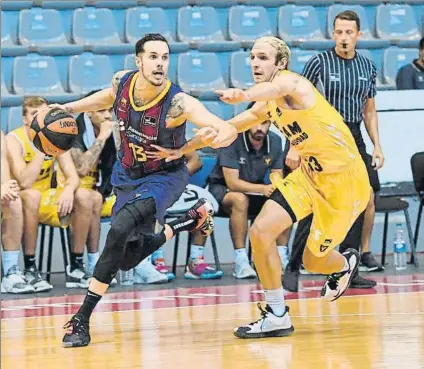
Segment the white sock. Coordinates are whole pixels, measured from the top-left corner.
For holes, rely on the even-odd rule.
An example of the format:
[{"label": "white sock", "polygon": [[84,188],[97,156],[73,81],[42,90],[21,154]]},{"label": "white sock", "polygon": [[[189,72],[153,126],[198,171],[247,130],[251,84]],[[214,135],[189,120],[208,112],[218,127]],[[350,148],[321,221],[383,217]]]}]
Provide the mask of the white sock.
[{"label": "white sock", "polygon": [[94,268],[99,258],[99,252],[94,252],[96,253],[87,253],[88,263],[88,271],[93,274]]},{"label": "white sock", "polygon": [[272,290],[266,290],[264,291],[267,304],[269,305],[273,312],[275,316],[276,316],[280,317],[284,315],[285,311],[285,304],[284,291],[282,287],[281,288]]},{"label": "white sock", "polygon": [[249,262],[247,253],[246,248],[242,248],[240,249],[236,249],[234,250],[235,256],[235,263],[239,265],[241,265]]},{"label": "white sock", "polygon": [[193,245],[195,244],[191,245],[190,255],[190,259],[197,259],[203,256],[204,254],[204,246],[198,245]]},{"label": "white sock", "polygon": [[19,266],[19,262],[20,250],[15,250],[17,251],[3,251],[2,254],[2,260],[4,272],[5,276],[7,273],[13,266]]}]

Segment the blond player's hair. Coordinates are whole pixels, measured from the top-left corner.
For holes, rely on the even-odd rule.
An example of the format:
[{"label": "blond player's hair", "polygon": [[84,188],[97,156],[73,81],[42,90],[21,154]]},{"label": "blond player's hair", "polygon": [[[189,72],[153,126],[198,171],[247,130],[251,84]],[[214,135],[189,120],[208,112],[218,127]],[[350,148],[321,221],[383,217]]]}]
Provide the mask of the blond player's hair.
[{"label": "blond player's hair", "polygon": [[262,42],[270,44],[276,51],[277,52],[276,57],[276,65],[279,65],[284,59],[287,61],[285,70],[286,69],[288,69],[291,54],[290,49],[286,43],[282,40],[276,37],[272,36],[263,36],[265,37],[258,38],[255,42],[255,44],[258,43]]},{"label": "blond player's hair", "polygon": [[27,96],[29,97],[25,97],[23,103],[23,115],[25,116],[28,108],[37,108],[43,105],[48,105],[48,101],[44,98],[39,96]]}]

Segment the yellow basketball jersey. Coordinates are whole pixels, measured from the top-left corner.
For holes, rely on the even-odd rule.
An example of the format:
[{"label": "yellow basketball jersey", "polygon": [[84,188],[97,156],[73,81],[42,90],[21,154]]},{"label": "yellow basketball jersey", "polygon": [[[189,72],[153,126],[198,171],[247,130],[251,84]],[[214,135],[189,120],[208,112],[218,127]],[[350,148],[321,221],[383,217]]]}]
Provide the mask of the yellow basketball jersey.
[{"label": "yellow basketball jersey", "polygon": [[[276,101],[271,101],[267,103],[268,116],[273,123],[286,137],[299,153],[302,158],[302,164],[310,172],[336,173],[351,165],[359,156],[359,153],[352,135],[348,127],[344,122],[342,117],[327,101],[313,86],[313,88],[316,100],[314,105],[308,109],[298,110],[290,110],[277,106]],[[280,72],[286,74],[293,72],[287,71]]]},{"label": "yellow basketball jersey", "polygon": [[[51,188],[51,181],[54,169],[54,158],[49,157],[45,156],[43,164],[39,175],[36,181],[31,188],[38,190],[42,192],[47,190]],[[25,131],[24,126],[16,129],[11,132],[20,143],[22,147],[23,151],[23,158],[26,163],[30,163],[33,159],[35,155],[34,150],[31,145],[28,137]]]},{"label": "yellow basketball jersey", "polygon": [[[80,179],[80,188],[91,189],[95,189],[97,181],[98,175],[97,165],[96,167],[91,170],[88,174],[88,175],[81,178]],[[57,171],[57,187],[60,188],[64,187],[65,185],[66,180],[60,168],[58,168]]]}]

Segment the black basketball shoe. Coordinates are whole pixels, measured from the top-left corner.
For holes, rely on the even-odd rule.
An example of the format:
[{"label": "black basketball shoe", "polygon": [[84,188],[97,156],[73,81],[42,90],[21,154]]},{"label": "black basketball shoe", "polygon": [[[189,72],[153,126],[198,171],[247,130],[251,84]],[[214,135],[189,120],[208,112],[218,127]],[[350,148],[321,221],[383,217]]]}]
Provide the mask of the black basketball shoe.
[{"label": "black basketball shoe", "polygon": [[91,338],[89,332],[89,322],[83,316],[79,315],[75,315],[63,327],[66,331],[62,341],[62,345],[64,348],[77,347],[82,347],[87,346],[90,342]]}]

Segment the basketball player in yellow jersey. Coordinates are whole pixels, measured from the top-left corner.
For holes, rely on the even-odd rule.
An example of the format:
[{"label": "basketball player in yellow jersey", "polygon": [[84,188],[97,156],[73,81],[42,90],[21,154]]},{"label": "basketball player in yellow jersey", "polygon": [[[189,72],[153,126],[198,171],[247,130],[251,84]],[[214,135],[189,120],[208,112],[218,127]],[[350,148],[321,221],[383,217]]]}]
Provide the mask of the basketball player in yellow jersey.
[{"label": "basketball player in yellow jersey", "polygon": [[[313,272],[329,275],[321,294],[326,301],[334,301],[345,292],[360,261],[357,251],[349,249],[342,255],[334,249],[344,238],[358,215],[366,208],[370,195],[370,186],[365,166],[356,147],[353,137],[339,114],[324,98],[308,80],[287,70],[290,56],[290,51],[285,42],[275,37],[263,37],[256,41],[250,53],[251,68],[256,85],[245,91],[238,89],[216,91],[224,102],[235,104],[252,101],[257,102],[253,107],[230,120],[240,133],[267,119],[271,120],[286,137],[301,155],[301,165],[284,179],[279,174],[272,174],[271,180],[276,189],[264,206],[249,232],[254,254],[255,265],[265,292],[267,305],[257,322],[235,329],[234,334],[241,338],[258,338],[290,335],[294,330],[285,303],[281,280],[281,265],[275,242],[279,234],[296,222],[313,213],[314,219],[303,258],[304,267]],[[211,136],[205,135],[206,143]],[[198,134],[203,135],[203,129]]]},{"label": "basketball player in yellow jersey", "polygon": [[[34,286],[36,293],[51,289],[52,285],[42,279],[36,266],[35,257],[39,222],[57,227],[61,225],[60,219],[65,219],[72,213],[71,221],[74,228],[88,227],[87,213],[92,211],[86,206],[89,202],[89,193],[78,189],[79,179],[72,161],[71,154],[67,152],[57,157],[58,164],[62,169],[66,178],[66,184],[62,190],[51,189],[51,182],[54,166],[54,159],[46,156],[35,148],[28,138],[26,131],[34,116],[38,111],[47,107],[47,101],[40,97],[29,97],[24,99],[23,110],[23,126],[9,133],[6,137],[8,148],[8,158],[13,176],[17,181],[21,189],[20,196],[22,200],[24,213],[24,227],[23,240],[25,268],[24,272],[25,278]],[[72,251],[82,254],[85,244],[85,238],[82,242],[73,233],[72,244]],[[85,286],[88,286],[88,277],[85,281]]]}]

